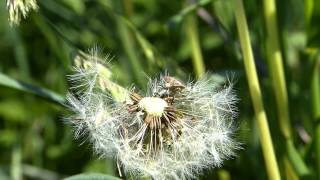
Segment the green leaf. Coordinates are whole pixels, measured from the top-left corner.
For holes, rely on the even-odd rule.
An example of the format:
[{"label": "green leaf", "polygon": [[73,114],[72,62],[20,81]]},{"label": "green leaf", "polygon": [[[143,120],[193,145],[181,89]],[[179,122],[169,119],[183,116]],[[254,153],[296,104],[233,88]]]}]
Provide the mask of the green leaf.
[{"label": "green leaf", "polygon": [[0,72],[0,85],[1,85],[15,89],[25,92],[31,93],[61,105],[65,106],[65,98],[60,95],[56,93],[51,91],[44,88],[39,87],[23,82],[16,80]]},{"label": "green leaf", "polygon": [[103,174],[95,173],[91,173],[87,174],[80,174],[69,177],[64,179],[65,180],[120,180],[122,179],[112,176]]}]

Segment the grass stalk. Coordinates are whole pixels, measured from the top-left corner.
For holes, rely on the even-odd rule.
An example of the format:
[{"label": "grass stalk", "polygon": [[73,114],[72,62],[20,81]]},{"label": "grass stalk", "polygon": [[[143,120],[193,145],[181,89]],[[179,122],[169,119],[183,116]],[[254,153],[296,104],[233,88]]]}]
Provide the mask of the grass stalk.
[{"label": "grass stalk", "polygon": [[269,179],[276,180],[280,180],[280,175],[275,153],[274,150],[271,137],[266,114],[262,100],[262,96],[261,93],[254,60],[249,34],[245,13],[242,0],[235,0],[234,5],[235,17],[239,35],[241,48],[243,55],[246,74],[248,80],[250,93],[252,99],[257,121],[262,149]]},{"label": "grass stalk", "polygon": [[287,139],[291,139],[291,133],[289,116],[288,99],[287,90],[285,80],[283,64],[282,56],[280,47],[276,15],[276,9],[274,0],[264,0],[264,13],[266,22],[267,34],[267,43],[268,59],[270,67],[273,85],[278,111],[278,115],[280,126],[281,131],[283,136]]},{"label": "grass stalk", "polygon": [[203,57],[201,51],[199,40],[198,30],[197,25],[197,20],[195,16],[190,14],[186,21],[186,25],[187,35],[191,48],[192,54],[192,61],[195,73],[197,78],[201,78],[202,74],[203,76],[205,72],[205,66],[203,61]]},{"label": "grass stalk", "polygon": [[319,124],[320,116],[320,69],[319,71],[320,65],[320,57],[319,53],[317,53],[314,59],[313,67],[312,71],[311,88],[312,101],[313,113],[313,117],[315,124],[315,142],[316,162],[316,167],[317,177],[319,180],[320,176],[320,122]]},{"label": "grass stalk", "polygon": [[266,46],[267,48],[267,57],[271,76],[273,85],[273,89],[276,99],[278,118],[280,129],[282,135],[285,139],[286,143],[286,147],[289,158],[295,170],[301,177],[309,173],[307,168],[305,164],[293,144],[289,112],[288,97],[284,71],[282,55],[280,46],[279,42],[278,25],[277,20],[276,5],[274,0],[264,0],[264,14],[266,22],[267,34]]}]

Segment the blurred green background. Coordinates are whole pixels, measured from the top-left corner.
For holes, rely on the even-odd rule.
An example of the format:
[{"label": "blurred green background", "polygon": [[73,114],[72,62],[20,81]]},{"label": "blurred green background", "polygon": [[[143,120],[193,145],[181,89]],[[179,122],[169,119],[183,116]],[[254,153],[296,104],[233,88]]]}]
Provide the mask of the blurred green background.
[{"label": "blurred green background", "polygon": [[[112,160],[99,159],[93,152],[90,144],[83,139],[74,140],[71,127],[64,122],[63,117],[68,114],[67,109],[57,102],[66,95],[69,86],[66,75],[72,73],[73,60],[79,49],[83,51],[95,46],[102,47],[102,52],[113,57],[111,63],[115,81],[124,87],[134,84],[144,90],[148,76],[153,77],[167,70],[170,74],[185,80],[197,78],[202,66],[214,78],[219,82],[226,76],[234,77],[236,92],[240,100],[238,103],[239,115],[236,121],[239,126],[237,137],[243,144],[243,150],[238,150],[238,157],[226,161],[223,167],[206,170],[198,179],[267,179],[267,174],[261,149],[257,126],[250,96],[242,58],[231,0],[171,1],[129,0],[38,0],[39,10],[30,14],[19,26],[9,26],[5,1],[0,2],[0,130],[0,179],[58,179],[80,173],[95,172],[118,176],[115,164]],[[266,48],[266,26],[262,1],[248,0],[244,2],[257,69],[267,115],[282,179],[317,179],[317,164],[320,164],[317,149],[317,129],[319,121],[320,94],[319,87],[320,0],[289,0],[277,1],[278,26],[289,104],[290,123],[293,143],[295,148],[293,152],[287,149],[280,131],[275,97],[268,66]],[[204,67],[192,56],[200,49]],[[56,102],[49,98],[47,92],[40,87],[56,93]],[[24,86],[18,87],[13,84],[22,82]],[[299,171],[301,163],[304,169]],[[289,160],[285,158],[288,153]]]}]

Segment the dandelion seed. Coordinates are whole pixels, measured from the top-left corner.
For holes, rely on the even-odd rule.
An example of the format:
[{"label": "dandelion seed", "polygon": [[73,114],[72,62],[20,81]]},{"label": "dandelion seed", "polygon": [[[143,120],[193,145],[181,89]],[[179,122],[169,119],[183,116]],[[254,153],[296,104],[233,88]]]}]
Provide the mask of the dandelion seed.
[{"label": "dandelion seed", "polygon": [[11,25],[14,24],[19,24],[21,20],[21,18],[26,18],[28,14],[31,10],[37,10],[38,6],[36,0],[7,0],[6,2],[7,8],[9,12],[9,21]]},{"label": "dandelion seed", "polygon": [[149,82],[147,93],[143,94],[135,91],[134,89],[128,90],[128,96],[124,102],[117,102],[107,93],[100,88],[98,83],[99,73],[97,66],[91,66],[86,69],[77,69],[78,73],[71,76],[71,80],[81,84],[76,89],[81,93],[76,93],[77,97],[69,96],[69,103],[75,113],[71,118],[76,130],[76,135],[89,134],[90,140],[96,150],[102,157],[106,156],[115,158],[125,174],[135,177],[150,176],[154,179],[192,179],[204,169],[221,166],[224,160],[234,156],[234,151],[240,146],[233,138],[234,130],[233,119],[236,113],[235,103],[237,100],[233,92],[231,84],[221,89],[213,82],[207,78],[185,84],[173,77],[165,75]]}]

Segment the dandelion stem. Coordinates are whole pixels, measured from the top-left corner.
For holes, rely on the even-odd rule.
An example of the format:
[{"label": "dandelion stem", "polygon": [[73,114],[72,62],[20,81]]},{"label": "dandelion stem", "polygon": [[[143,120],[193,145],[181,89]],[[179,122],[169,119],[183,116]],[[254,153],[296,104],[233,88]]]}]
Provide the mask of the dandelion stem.
[{"label": "dandelion stem", "polygon": [[201,51],[199,40],[197,25],[197,20],[195,16],[190,14],[186,21],[186,26],[187,34],[191,48],[192,52],[192,61],[195,73],[196,73],[197,78],[200,78],[205,72],[205,68]]},{"label": "dandelion stem", "polygon": [[250,42],[249,32],[246,19],[242,0],[235,0],[234,9],[235,7],[235,16],[239,35],[241,47],[243,53],[245,69],[249,85],[249,88],[252,99],[255,112],[258,123],[261,144],[266,166],[269,179],[278,180],[280,179],[280,175],[278,165],[276,159],[275,153],[273,147],[272,141],[266,115],[262,100],[262,97],[258,80],[252,49]]}]

